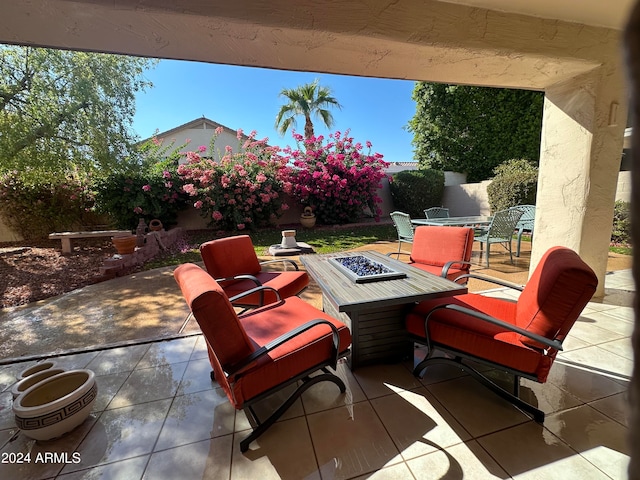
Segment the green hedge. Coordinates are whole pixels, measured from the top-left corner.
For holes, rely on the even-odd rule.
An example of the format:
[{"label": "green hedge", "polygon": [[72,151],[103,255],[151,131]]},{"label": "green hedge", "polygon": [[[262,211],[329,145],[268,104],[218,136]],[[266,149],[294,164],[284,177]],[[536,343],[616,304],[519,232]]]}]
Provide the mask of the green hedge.
[{"label": "green hedge", "polygon": [[390,189],[395,209],[407,213],[412,217],[424,217],[424,210],[430,207],[442,205],[442,199],[444,191],[444,172],[439,170],[429,169],[422,169],[418,170],[407,170],[399,172],[393,175],[390,182]]},{"label": "green hedge", "polygon": [[519,205],[535,205],[536,199],[538,172],[537,167],[527,160],[523,159],[513,159],[505,162],[499,166],[494,170],[495,176],[492,182],[488,185],[487,190],[490,207],[492,212],[495,212]]},{"label": "green hedge", "polygon": [[617,245],[631,245],[631,229],[630,206],[629,202],[619,200],[615,202],[614,211],[614,215],[611,242]]}]

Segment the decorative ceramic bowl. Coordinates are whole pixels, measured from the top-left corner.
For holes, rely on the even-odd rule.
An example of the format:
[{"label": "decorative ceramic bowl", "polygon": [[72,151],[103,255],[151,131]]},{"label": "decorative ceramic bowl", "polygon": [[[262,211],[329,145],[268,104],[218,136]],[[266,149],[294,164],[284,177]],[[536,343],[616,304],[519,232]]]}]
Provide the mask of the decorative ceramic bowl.
[{"label": "decorative ceramic bowl", "polygon": [[97,395],[97,386],[95,380],[95,374],[90,370],[70,370],[45,379],[30,387],[16,398],[13,404],[16,424],[21,431],[29,437],[38,440],[47,440],[56,438],[72,430],[83,422],[90,414]]},{"label": "decorative ceramic bowl", "polygon": [[27,368],[20,373],[18,377],[18,380],[22,379],[39,372],[43,370],[50,369],[57,366],[57,362],[47,360],[36,364],[32,366]]},{"label": "decorative ceramic bowl", "polygon": [[11,391],[14,401],[19,395],[25,391],[30,387],[43,380],[57,374],[64,372],[66,370],[59,368],[47,368],[39,371],[21,379],[12,386]]}]

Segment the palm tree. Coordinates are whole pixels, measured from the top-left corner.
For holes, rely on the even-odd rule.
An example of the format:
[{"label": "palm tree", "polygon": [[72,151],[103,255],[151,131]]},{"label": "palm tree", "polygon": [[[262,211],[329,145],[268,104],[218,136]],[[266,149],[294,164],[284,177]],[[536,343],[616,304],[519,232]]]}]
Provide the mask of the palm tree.
[{"label": "palm tree", "polygon": [[284,135],[289,128],[296,125],[296,116],[303,115],[305,119],[304,135],[307,140],[314,136],[314,129],[311,116],[314,115],[321,118],[327,128],[331,128],[333,124],[333,116],[326,107],[334,107],[341,108],[340,104],[332,95],[331,88],[320,86],[317,78],[314,82],[303,85],[293,89],[284,89],[280,92],[280,96],[287,99],[288,103],[282,105],[276,117],[275,126],[280,134]]}]

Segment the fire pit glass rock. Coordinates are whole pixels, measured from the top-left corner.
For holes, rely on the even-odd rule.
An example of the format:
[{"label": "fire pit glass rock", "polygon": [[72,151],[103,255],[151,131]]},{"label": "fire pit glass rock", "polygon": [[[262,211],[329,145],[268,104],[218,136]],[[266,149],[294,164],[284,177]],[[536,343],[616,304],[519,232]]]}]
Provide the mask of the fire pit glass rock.
[{"label": "fire pit glass rock", "polygon": [[357,283],[362,283],[403,278],[407,275],[403,272],[396,271],[380,263],[374,261],[362,255],[354,255],[356,256],[341,257],[330,259],[338,268],[350,278]]}]

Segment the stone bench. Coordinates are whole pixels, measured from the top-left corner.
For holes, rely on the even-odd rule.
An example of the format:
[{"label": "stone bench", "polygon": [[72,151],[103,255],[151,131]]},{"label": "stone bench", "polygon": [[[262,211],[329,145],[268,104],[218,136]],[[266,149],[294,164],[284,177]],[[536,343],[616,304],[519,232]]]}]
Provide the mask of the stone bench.
[{"label": "stone bench", "polygon": [[71,253],[73,250],[72,240],[77,239],[92,238],[101,237],[109,237],[127,235],[129,235],[133,232],[126,230],[104,230],[100,231],[69,232],[62,232],[49,234],[49,239],[60,239],[62,243],[62,253]]}]

